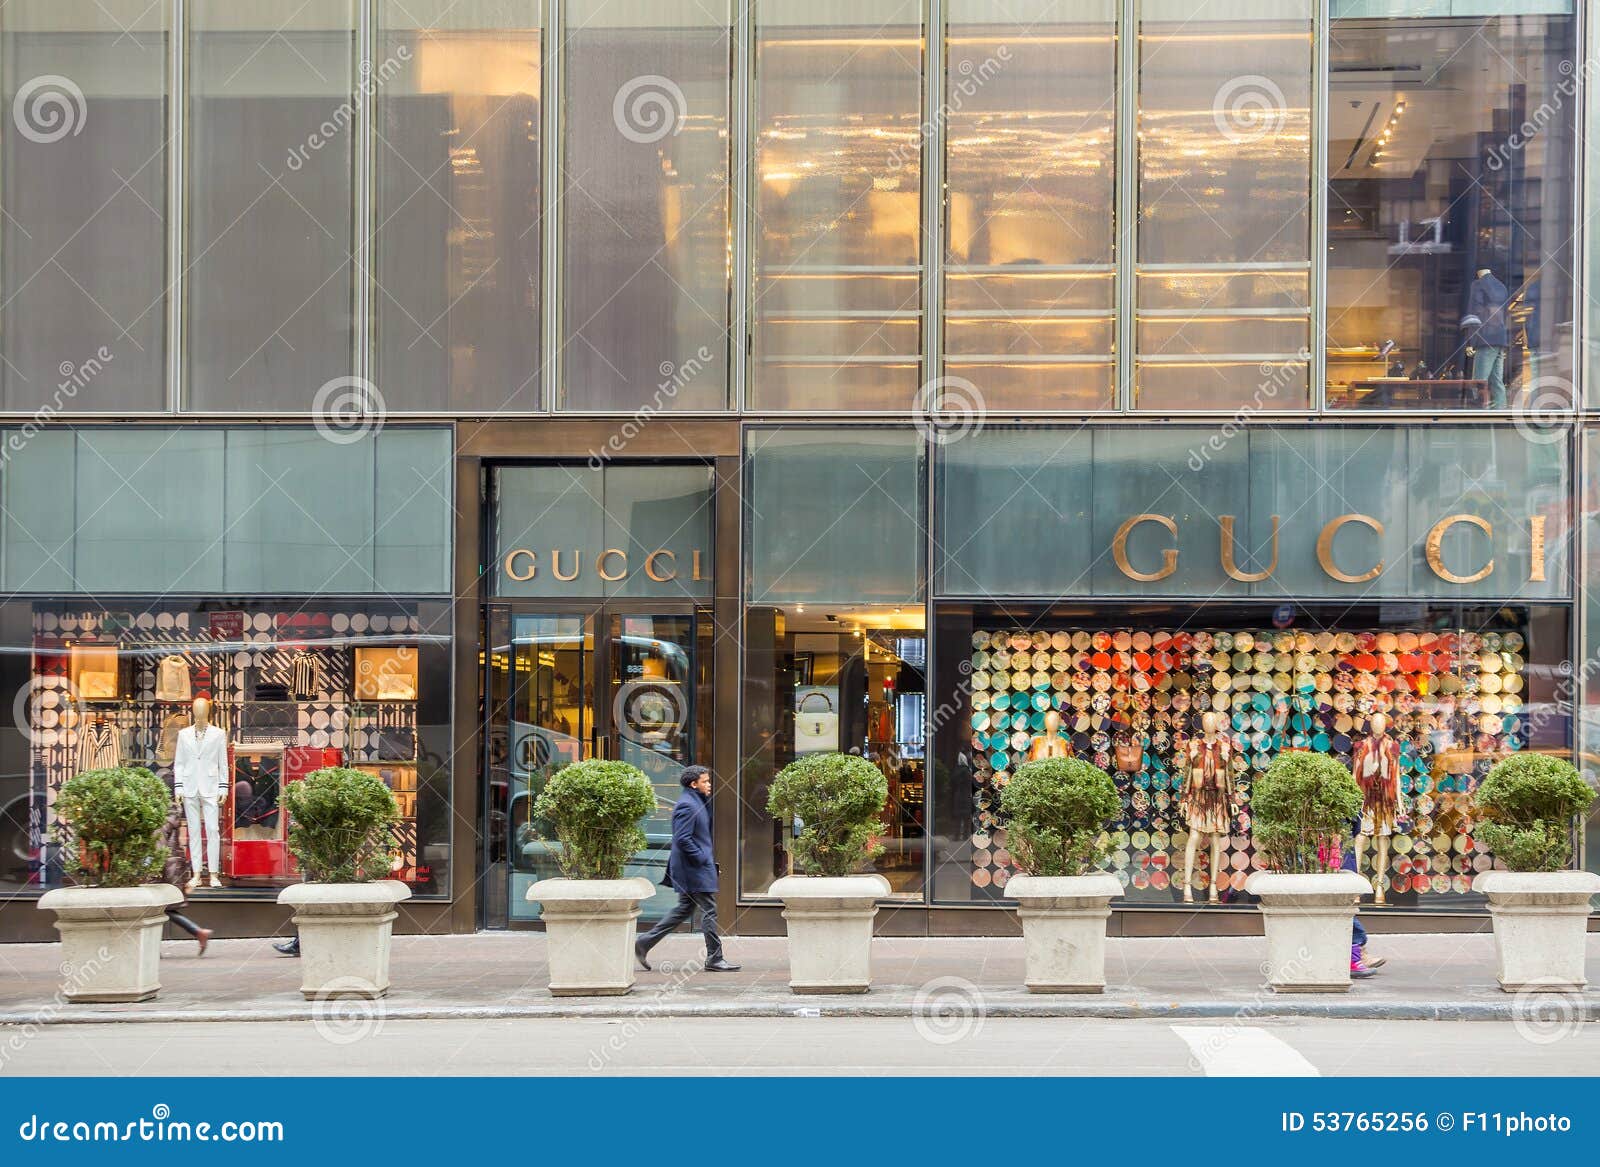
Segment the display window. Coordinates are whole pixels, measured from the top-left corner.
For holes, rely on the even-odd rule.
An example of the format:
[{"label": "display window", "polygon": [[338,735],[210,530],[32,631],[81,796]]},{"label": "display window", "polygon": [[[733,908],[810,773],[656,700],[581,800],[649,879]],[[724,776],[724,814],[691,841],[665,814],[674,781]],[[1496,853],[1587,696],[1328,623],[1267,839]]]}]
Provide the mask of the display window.
[{"label": "display window", "polygon": [[894,896],[921,898],[925,882],[927,754],[926,750],[925,615],[921,606],[811,605],[751,606],[746,616],[745,759],[742,770],[741,893],[759,897],[776,878],[790,873],[794,824],[775,821],[766,809],[770,781],[786,765],[807,753],[851,753],[867,758],[885,774],[889,794],[875,840],[883,849],[871,868],[889,881]]},{"label": "display window", "polygon": [[1530,748],[1570,756],[1568,714],[1549,667],[1566,654],[1569,614],[1562,606],[1371,605],[1333,607],[1186,605],[1026,610],[953,605],[938,616],[937,694],[949,717],[936,722],[934,898],[960,902],[998,901],[1014,872],[999,796],[1016,767],[1033,758],[1076,755],[1113,774],[1124,804],[1104,867],[1120,878],[1129,904],[1239,903],[1258,861],[1251,837],[1250,786],[1281,751],[1327,753],[1351,768],[1364,792],[1362,817],[1351,822],[1344,846],[1383,903],[1413,907],[1455,906],[1495,860],[1476,845],[1470,795],[1496,760]]},{"label": "display window", "polygon": [[167,782],[186,811],[181,843],[206,877],[196,895],[275,893],[301,877],[288,845],[283,790],[318,768],[348,764],[375,774],[394,792],[398,808],[393,875],[421,894],[446,892],[449,857],[449,645],[447,604],[317,600],[304,602],[15,602],[0,606],[7,691],[15,692],[16,734],[6,734],[0,803],[5,809],[2,881],[13,890],[45,889],[63,883],[62,828],[53,809],[62,784],[80,771],[119,766],[146,767]]}]

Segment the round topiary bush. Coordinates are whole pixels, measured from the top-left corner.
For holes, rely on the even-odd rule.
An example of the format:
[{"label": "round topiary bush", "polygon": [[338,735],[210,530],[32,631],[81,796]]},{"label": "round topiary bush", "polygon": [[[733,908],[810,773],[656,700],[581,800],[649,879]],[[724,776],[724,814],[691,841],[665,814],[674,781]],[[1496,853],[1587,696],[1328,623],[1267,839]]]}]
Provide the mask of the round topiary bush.
[{"label": "round topiary bush", "polygon": [[769,812],[778,820],[800,819],[801,829],[794,839],[795,867],[805,875],[842,876],[854,873],[882,852],[882,846],[873,844],[872,837],[883,829],[880,818],[888,799],[887,779],[875,765],[860,756],[831,753],[805,755],[785,767],[773,780],[768,801]]},{"label": "round topiary bush", "polygon": [[102,887],[132,887],[160,880],[167,850],[159,840],[172,801],[167,786],[148,769],[140,767],[119,767],[82,772],[65,782],[56,798],[55,811],[65,828],[62,834],[66,868],[82,885]]},{"label": "round topiary bush", "polygon": [[1254,845],[1270,869],[1286,873],[1303,874],[1336,871],[1342,867],[1342,840],[1364,806],[1361,790],[1347,767],[1328,755],[1309,752],[1279,752],[1251,790],[1251,809]]},{"label": "round topiary bush", "polygon": [[1495,764],[1474,793],[1474,807],[1481,820],[1474,833],[1475,839],[1503,862],[1509,870],[1520,872],[1553,872],[1568,868],[1572,858],[1572,826],[1574,818],[1585,811],[1597,796],[1571,763],[1544,754],[1515,754]]},{"label": "round topiary bush", "polygon": [[393,794],[378,777],[358,769],[336,767],[314,770],[302,780],[286,784],[282,797],[289,819],[287,834],[289,847],[308,882],[329,883],[366,882],[387,877],[394,866],[394,849],[391,828],[398,818]]},{"label": "round topiary bush", "polygon": [[1021,870],[1036,876],[1073,876],[1087,874],[1108,851],[1107,825],[1121,816],[1122,806],[1114,780],[1105,772],[1082,759],[1047,759],[1029,762],[1017,768],[1001,793],[1001,806],[1006,818],[1007,846]]},{"label": "round topiary bush", "polygon": [[593,759],[573,763],[555,772],[547,781],[534,804],[534,814],[545,822],[560,847],[559,860],[562,872],[571,879],[621,879],[629,859],[648,843],[639,823],[656,808],[655,794],[646,776],[637,768],[624,762]]}]

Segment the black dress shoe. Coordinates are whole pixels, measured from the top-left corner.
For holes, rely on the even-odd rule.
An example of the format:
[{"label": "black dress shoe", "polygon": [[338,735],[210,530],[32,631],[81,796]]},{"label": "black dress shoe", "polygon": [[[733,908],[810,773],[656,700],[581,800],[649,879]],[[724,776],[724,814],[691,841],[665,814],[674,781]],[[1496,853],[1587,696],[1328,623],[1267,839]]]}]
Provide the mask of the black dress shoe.
[{"label": "black dress shoe", "polygon": [[651,971],[651,966],[647,959],[647,949],[637,942],[634,944],[634,951],[636,959],[644,971]]},{"label": "black dress shoe", "polygon": [[731,963],[724,959],[719,958],[715,960],[707,962],[704,967],[705,971],[720,972],[730,972],[739,971],[741,966],[737,964]]},{"label": "black dress shoe", "polygon": [[297,957],[301,955],[298,935],[286,941],[273,944],[276,951],[285,956]]}]

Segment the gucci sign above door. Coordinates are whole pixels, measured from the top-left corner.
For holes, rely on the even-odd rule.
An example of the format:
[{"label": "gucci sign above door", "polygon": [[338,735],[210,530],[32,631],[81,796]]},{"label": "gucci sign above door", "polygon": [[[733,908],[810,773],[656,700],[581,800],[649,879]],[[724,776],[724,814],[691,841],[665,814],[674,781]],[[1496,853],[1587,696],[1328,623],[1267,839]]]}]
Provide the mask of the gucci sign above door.
[{"label": "gucci sign above door", "polygon": [[714,477],[709,465],[558,465],[494,467],[490,478],[491,528],[494,534],[493,591],[498,597],[701,598],[711,595]]}]

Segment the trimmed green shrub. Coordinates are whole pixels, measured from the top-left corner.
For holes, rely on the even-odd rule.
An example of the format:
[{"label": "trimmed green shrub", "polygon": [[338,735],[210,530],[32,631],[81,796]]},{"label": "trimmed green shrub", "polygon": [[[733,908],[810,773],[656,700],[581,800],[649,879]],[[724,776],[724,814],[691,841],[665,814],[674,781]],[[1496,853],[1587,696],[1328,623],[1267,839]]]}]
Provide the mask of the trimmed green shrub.
[{"label": "trimmed green shrub", "polygon": [[1495,764],[1474,793],[1474,807],[1481,820],[1474,830],[1474,838],[1515,872],[1550,872],[1568,869],[1572,858],[1572,827],[1575,817],[1587,810],[1597,795],[1568,761],[1536,753],[1515,754]]},{"label": "trimmed green shrub", "polygon": [[1020,870],[1039,876],[1074,876],[1088,873],[1110,849],[1106,826],[1121,816],[1122,806],[1114,780],[1105,772],[1082,759],[1045,759],[1026,763],[1016,769],[1001,793],[1001,806],[1006,818],[1006,843]]},{"label": "trimmed green shrub", "polygon": [[118,767],[83,772],[66,781],[57,797],[55,811],[64,828],[58,836],[63,844],[66,870],[82,885],[101,887],[132,887],[161,880],[167,851],[159,839],[173,799],[165,783],[144,767]]},{"label": "trimmed green shrub", "polygon": [[282,798],[289,817],[287,835],[289,847],[308,882],[331,883],[367,882],[389,877],[396,852],[391,829],[398,816],[393,794],[377,776],[353,768],[334,767],[315,770],[299,781],[286,784]]},{"label": "trimmed green shrub", "polygon": [[534,811],[560,846],[559,861],[563,874],[574,879],[621,879],[629,859],[648,843],[639,822],[655,810],[655,793],[644,773],[627,762],[593,759],[567,765],[550,776],[535,802]]},{"label": "trimmed green shrub", "polygon": [[854,873],[883,851],[881,844],[873,844],[872,836],[884,830],[880,818],[888,797],[888,781],[879,768],[860,756],[831,753],[805,755],[785,767],[774,779],[768,799],[768,811],[781,822],[799,818],[802,829],[794,840],[795,867],[805,875],[841,876]]},{"label": "trimmed green shrub", "polygon": [[1363,808],[1362,792],[1349,770],[1331,755],[1299,751],[1279,753],[1251,789],[1251,808],[1254,844],[1271,870],[1302,874],[1338,871],[1342,866],[1342,841]]}]

